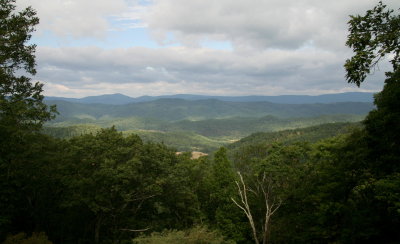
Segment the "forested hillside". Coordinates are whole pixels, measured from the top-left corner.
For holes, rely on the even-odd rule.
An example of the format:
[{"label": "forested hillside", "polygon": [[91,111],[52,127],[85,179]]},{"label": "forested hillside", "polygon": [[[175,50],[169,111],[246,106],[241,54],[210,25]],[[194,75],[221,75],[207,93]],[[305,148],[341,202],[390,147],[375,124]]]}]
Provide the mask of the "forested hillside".
[{"label": "forested hillside", "polygon": [[[66,138],[87,133],[95,133],[101,128],[115,127],[118,131],[122,131],[126,134],[133,133],[137,134],[147,141],[163,142],[180,151],[200,151],[209,153],[223,146],[256,132],[267,132],[306,127],[325,123],[344,122],[354,122],[361,121],[373,106],[367,103],[342,103],[347,109],[343,109],[337,104],[319,104],[291,105],[264,103],[230,103],[213,100],[198,101],[172,100],[165,99],[160,106],[161,101],[123,105],[85,104],[61,102],[57,105],[64,104],[65,106],[58,107],[59,113],[58,118],[46,124],[44,128],[44,133],[60,138]],[[264,113],[256,112],[263,109],[278,114],[285,114],[284,118],[271,115],[260,116]],[[307,110],[305,117],[287,117],[299,114],[301,110]],[[338,112],[349,112],[353,114],[337,114],[331,110]],[[253,117],[236,117],[237,114]]]},{"label": "forested hillside", "polygon": [[259,145],[263,144],[266,145],[277,143],[284,144],[289,144],[299,142],[303,142],[314,143],[327,138],[349,133],[356,129],[360,129],[364,126],[360,123],[328,123],[304,128],[299,128],[287,130],[283,130],[275,132],[260,132],[252,134],[236,142],[227,145],[227,148],[232,151],[240,148],[244,148],[248,146]]},{"label": "forested hillside", "polygon": [[148,118],[167,121],[192,120],[198,120],[235,117],[262,117],[268,115],[287,118],[290,117],[309,117],[332,114],[349,114],[364,115],[373,109],[373,104],[369,103],[352,102],[348,102],[328,104],[278,104],[267,102],[227,102],[216,100],[209,100],[191,101],[179,99],[161,99],[155,101],[122,105],[88,104],[73,103],[64,101],[47,101],[46,103],[50,105],[56,105],[60,115],[53,121],[63,121],[71,119],[83,120],[88,119],[96,119],[114,117],[120,118],[135,117]]},{"label": "forested hillside", "polygon": [[256,132],[267,132],[306,127],[325,123],[344,122],[354,122],[361,121],[369,110],[373,108],[372,104],[366,103],[305,104],[299,105],[276,104],[265,102],[226,102],[215,100],[192,101],[173,99],[165,99],[151,102],[122,105],[89,104],[71,103],[57,100],[57,106],[59,113],[56,119],[46,124],[44,133],[60,138],[66,138],[87,133],[96,132],[101,128],[108,128],[113,126],[121,132],[138,134],[146,141],[162,142],[180,151],[201,151],[209,153],[223,146]]},{"label": "forested hillside", "polygon": [[256,132],[266,132],[283,130],[288,129],[300,128],[327,123],[342,122],[354,122],[362,120],[364,116],[350,115],[326,115],[322,116],[305,118],[279,118],[272,116],[267,116],[259,118],[242,118],[238,117],[226,119],[219,119],[196,121],[181,121],[170,124],[166,127],[169,130],[179,130],[195,132],[204,136],[215,138],[224,137],[234,139],[239,139]]},{"label": "forested hillside", "polygon": [[45,97],[45,101],[65,101],[77,103],[83,103],[88,104],[93,103],[119,105],[132,103],[147,102],[153,101],[166,98],[173,99],[180,99],[193,101],[204,100],[208,100],[212,99],[216,100],[232,102],[268,102],[284,104],[303,104],[326,103],[349,102],[364,102],[373,103],[373,93],[363,92],[346,92],[348,93],[330,94],[326,94],[313,96],[305,95],[290,95],[268,96],[210,96],[202,95],[182,94],[158,96],[143,96],[134,98],[121,94],[110,94],[94,96],[91,96],[80,98],[50,97]]},{"label": "forested hillside", "polygon": [[[305,118],[279,118],[272,116],[267,116],[259,118],[248,118],[236,117],[224,119],[215,119],[196,121],[190,121],[186,120],[175,122],[169,122],[138,118],[112,118],[96,120],[86,120],[84,124],[80,124],[73,120],[69,121],[52,123],[45,127],[53,136],[64,138],[74,135],[79,135],[86,132],[90,132],[91,128],[95,132],[97,128],[105,128],[115,126],[116,130],[124,131],[135,130],[167,132],[173,132],[180,131],[193,132],[207,137],[218,138],[222,137],[234,139],[239,139],[252,133],[257,132],[277,131],[286,129],[301,128],[319,124],[339,122],[354,122],[363,120],[364,116],[352,115],[326,115],[322,116]],[[75,131],[75,133],[63,132],[63,127],[67,131]]]},{"label": "forested hillside", "polygon": [[[200,127],[206,131],[205,134],[193,132],[194,130],[181,128],[176,130],[167,131],[151,130],[123,130],[123,134],[127,135],[134,134],[139,135],[145,142],[155,142],[162,143],[173,149],[184,152],[199,151],[207,153],[211,153],[223,146],[230,148],[234,148],[242,144],[272,143],[277,141],[282,142],[309,141],[316,142],[317,140],[348,132],[351,128],[361,126],[357,123],[333,123],[323,124],[327,118],[323,117],[304,121],[300,120],[294,120],[282,125],[281,120],[277,119],[277,121],[266,123],[260,125],[264,125],[264,129],[248,127],[246,123],[243,124],[244,129],[240,130],[230,130],[223,127],[221,130],[227,134],[219,136],[208,131],[209,127]],[[101,126],[87,124],[64,127],[44,127],[43,132],[48,135],[58,138],[68,139],[77,136],[88,134],[95,134],[101,130]],[[260,132],[250,135],[252,133],[258,131],[278,131],[276,132]],[[211,123],[214,129],[210,131],[215,133],[216,125]],[[318,124],[318,126],[306,127],[314,124]],[[288,128],[298,128],[296,129],[284,130]],[[240,141],[233,143],[239,139]],[[331,122],[335,120],[328,120]],[[245,136],[247,137],[240,139]]]}]

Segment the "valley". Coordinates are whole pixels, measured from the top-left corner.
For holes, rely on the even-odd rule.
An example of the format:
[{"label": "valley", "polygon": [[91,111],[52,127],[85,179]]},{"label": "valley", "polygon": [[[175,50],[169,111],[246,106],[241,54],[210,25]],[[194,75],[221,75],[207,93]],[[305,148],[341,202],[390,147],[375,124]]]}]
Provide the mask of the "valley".
[{"label": "valley", "polygon": [[[150,101],[121,104],[115,104],[121,100],[121,95],[116,94],[115,101],[109,96],[104,95],[97,97],[91,97],[89,101],[97,101],[98,103],[79,102],[88,100],[86,99],[67,101],[55,98],[47,99],[46,103],[50,105],[55,104],[59,113],[56,119],[46,124],[44,128],[45,133],[60,138],[70,138],[78,135],[97,132],[102,128],[114,127],[125,134],[138,134],[144,141],[162,143],[179,151],[198,151],[210,153],[222,146],[226,146],[245,137],[258,132],[273,132],[303,128],[324,124],[339,123],[354,123],[362,120],[369,111],[373,109],[373,104],[369,102],[354,101],[350,102],[342,102],[343,94],[330,95],[332,103],[324,103],[326,100],[325,96],[320,96],[320,101],[315,98],[317,103],[294,104],[274,103],[267,101],[255,101],[260,97],[230,97],[230,101],[214,99],[195,99],[195,95],[185,95],[191,99],[173,98],[162,98]],[[297,96],[276,96],[275,100],[285,100],[292,101]],[[365,100],[367,94],[358,96]]]}]

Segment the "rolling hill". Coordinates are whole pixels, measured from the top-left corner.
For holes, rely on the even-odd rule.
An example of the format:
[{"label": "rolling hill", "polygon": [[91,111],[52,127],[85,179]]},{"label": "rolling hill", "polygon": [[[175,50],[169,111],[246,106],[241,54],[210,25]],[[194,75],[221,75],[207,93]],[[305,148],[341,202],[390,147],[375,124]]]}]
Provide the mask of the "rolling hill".
[{"label": "rolling hill", "polygon": [[312,143],[327,138],[335,136],[341,134],[347,133],[356,128],[361,128],[363,124],[359,123],[327,123],[308,127],[277,131],[275,132],[260,132],[254,133],[235,142],[227,146],[231,151],[237,151],[238,149],[259,144],[284,143],[304,142],[308,142]]},{"label": "rolling hill", "polygon": [[236,117],[261,117],[269,115],[283,118],[298,117],[311,117],[332,114],[347,114],[364,115],[374,108],[372,103],[352,102],[346,102],[326,104],[281,104],[266,102],[230,102],[215,100],[205,100],[191,101],[180,99],[160,99],[155,101],[139,103],[134,103],[122,105],[92,104],[87,104],[75,103],[64,101],[47,101],[47,104],[56,104],[60,114],[55,121],[57,122],[75,119],[78,124],[90,120],[95,120],[107,118],[120,118],[137,117],[168,121],[190,120],[194,121],[208,119],[218,119]]},{"label": "rolling hill", "polygon": [[[260,144],[268,144],[277,142],[284,143],[288,143],[304,141],[314,142],[329,137],[335,136],[339,134],[346,133],[353,128],[361,127],[361,123],[346,123],[339,122],[333,123],[320,124],[312,126],[308,126],[303,128],[287,129],[288,127],[276,124],[277,128],[273,131],[255,132],[256,130],[244,132],[238,132],[237,136],[241,135],[246,135],[242,139],[238,136],[237,140],[232,139],[233,133],[229,136],[207,136],[188,130],[167,131],[147,130],[124,130],[123,134],[136,134],[140,136],[142,140],[147,141],[163,143],[179,151],[200,151],[210,153],[222,146],[227,146],[233,152],[245,147]],[[81,124],[64,127],[44,127],[44,132],[49,135],[61,138],[68,138],[89,133],[95,133],[103,127],[96,125]]]},{"label": "rolling hill", "polygon": [[[107,95],[85,98],[85,102],[58,100],[46,100],[46,104],[56,104],[60,114],[56,119],[47,123],[44,129],[45,133],[58,137],[65,138],[88,133],[94,133],[103,128],[114,126],[125,133],[134,133],[140,135],[144,141],[162,142],[181,151],[196,151],[211,152],[219,147],[241,139],[253,133],[262,132],[262,133],[301,128],[329,123],[354,122],[362,120],[367,113],[375,107],[369,102],[346,102],[324,103],[294,104],[282,104],[263,101],[223,101],[215,99],[194,99],[200,97],[186,97],[194,95],[179,95],[189,99],[165,98],[151,101],[121,104],[131,99],[121,94]],[[113,100],[115,96],[119,98],[110,104],[97,103],[103,99]]]},{"label": "rolling hill", "polygon": [[91,96],[80,98],[52,97],[46,97],[45,100],[59,100],[85,104],[96,103],[116,105],[129,104],[127,103],[149,102],[164,98],[173,99],[181,99],[193,101],[200,100],[206,100],[213,99],[222,101],[239,102],[260,102],[264,101],[269,102],[285,104],[301,104],[324,103],[349,102],[373,102],[373,93],[359,92],[346,92],[348,93],[326,94],[313,96],[307,95],[289,95],[267,96],[210,96],[204,95],[182,94],[158,96],[143,96],[135,98],[124,95],[119,93],[115,94],[108,94],[96,96]]}]

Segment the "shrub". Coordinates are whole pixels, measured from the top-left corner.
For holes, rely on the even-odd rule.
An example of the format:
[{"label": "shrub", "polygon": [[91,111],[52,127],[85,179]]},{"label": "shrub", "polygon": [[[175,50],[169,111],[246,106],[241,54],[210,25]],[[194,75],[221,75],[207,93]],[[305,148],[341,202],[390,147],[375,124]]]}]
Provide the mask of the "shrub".
[{"label": "shrub", "polygon": [[8,236],[4,242],[1,244],[52,244],[52,242],[48,240],[48,238],[45,233],[41,232],[39,233],[33,233],[29,238],[25,233],[21,233],[14,235]]},{"label": "shrub", "polygon": [[173,244],[234,244],[234,241],[228,241],[224,240],[223,236],[215,231],[209,231],[206,227],[198,226],[199,227],[194,227],[190,229],[181,231],[175,230],[166,230],[162,232],[154,232],[147,236],[142,236],[134,239],[133,242],[135,244],[166,244],[164,243]]}]

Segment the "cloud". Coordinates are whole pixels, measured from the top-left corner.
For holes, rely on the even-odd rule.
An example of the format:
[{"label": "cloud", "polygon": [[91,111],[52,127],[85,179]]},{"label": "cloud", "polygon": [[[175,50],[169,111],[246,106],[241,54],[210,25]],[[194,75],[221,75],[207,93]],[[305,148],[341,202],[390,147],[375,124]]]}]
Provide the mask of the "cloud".
[{"label": "cloud", "polygon": [[[168,43],[173,41],[186,46],[199,46],[200,41],[209,40],[231,42],[236,49],[264,49],[268,48],[289,49],[296,49],[306,46],[315,46],[319,48],[331,48],[342,49],[345,40],[347,27],[346,23],[350,14],[362,13],[376,4],[378,0],[341,0],[331,1],[309,0],[217,0],[156,0],[150,1],[126,0],[18,0],[18,6],[23,7],[30,5],[37,10],[41,22],[38,28],[40,32],[51,32],[60,37],[82,38],[86,37],[103,38],[109,30],[122,30],[132,28],[149,28],[153,36],[161,43]],[[400,8],[400,3],[396,0],[385,0],[387,4],[393,8]]]},{"label": "cloud", "polygon": [[[171,94],[180,93],[242,95],[255,94],[273,95],[284,94],[315,94],[337,92],[347,89],[355,89],[355,85],[347,85],[344,79],[344,72],[342,67],[344,58],[334,52],[310,50],[267,50],[257,53],[240,53],[202,48],[172,47],[160,49],[136,48],[105,50],[98,48],[48,48],[40,47],[38,51],[38,73],[36,78],[52,86],[52,92],[56,91],[54,84],[62,85],[64,89],[57,89],[60,94],[72,94],[81,92],[86,95],[119,92],[133,96]],[[377,90],[382,86],[379,77],[362,87],[367,90]]]},{"label": "cloud", "polygon": [[19,0],[17,4],[21,7],[32,6],[37,12],[37,13],[40,18],[40,24],[38,27],[38,32],[43,32],[50,31],[56,35],[63,38],[68,37],[74,38],[91,37],[100,38],[104,37],[111,25],[107,18],[123,13],[127,7],[127,3],[123,0],[114,0],[112,1],[106,0],[34,0]]},{"label": "cloud", "polygon": [[148,7],[135,4],[130,4],[132,5],[125,9],[125,11],[117,15],[113,16],[113,17],[115,24],[114,24],[117,29],[121,29],[123,30],[133,28],[146,28],[148,27],[147,23],[143,22],[143,19],[147,11]]},{"label": "cloud", "polygon": [[[109,47],[105,49],[88,45],[84,47],[64,47],[54,48],[39,46],[37,51],[38,69],[37,79],[46,83],[46,94],[51,95],[80,96],[119,92],[133,96],[185,93],[225,95],[239,95],[316,94],[358,90],[354,85],[350,85],[345,82],[343,64],[347,58],[351,56],[351,52],[345,45],[349,15],[362,14],[376,4],[377,0],[339,0],[333,1],[301,0],[164,0],[143,1],[135,0],[18,0],[19,7],[32,5],[37,11],[41,21],[39,31],[43,33],[50,32],[60,39],[101,38],[109,34],[122,35],[129,28],[143,28],[162,44],[175,44],[154,48],[132,47],[124,49]],[[381,89],[386,65],[382,64],[382,71],[376,73],[361,87],[366,91],[376,91]],[[214,42],[233,45],[231,49],[223,50],[204,48],[203,42]],[[400,1],[395,0],[384,1],[392,8],[400,8]]]},{"label": "cloud", "polygon": [[[154,0],[154,4],[149,10],[146,20],[155,37],[161,42],[166,39],[172,32],[176,41],[190,46],[206,37],[217,40],[230,41],[236,49],[264,49],[268,48],[289,49],[296,49],[306,46],[315,46],[319,48],[343,49],[346,35],[348,16],[352,14],[363,13],[379,1],[351,0],[322,1],[318,0],[237,0],[233,1],[229,0]],[[395,6],[400,7],[399,3],[394,0],[387,1]]]}]

